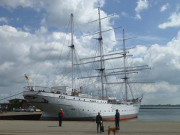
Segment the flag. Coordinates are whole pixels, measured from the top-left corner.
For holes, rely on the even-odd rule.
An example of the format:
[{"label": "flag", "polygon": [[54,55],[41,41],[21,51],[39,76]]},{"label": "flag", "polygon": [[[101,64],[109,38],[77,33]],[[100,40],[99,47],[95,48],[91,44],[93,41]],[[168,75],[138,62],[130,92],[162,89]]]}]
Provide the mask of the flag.
[{"label": "flag", "polygon": [[25,75],[26,80],[29,81],[29,78]]}]

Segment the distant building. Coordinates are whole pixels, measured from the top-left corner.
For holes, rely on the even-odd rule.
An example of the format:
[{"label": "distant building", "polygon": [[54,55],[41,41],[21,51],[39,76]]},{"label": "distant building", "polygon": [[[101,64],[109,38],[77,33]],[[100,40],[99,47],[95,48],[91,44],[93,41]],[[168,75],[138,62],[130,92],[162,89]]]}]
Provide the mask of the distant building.
[{"label": "distant building", "polygon": [[29,106],[26,100],[22,99],[12,99],[8,101],[10,102],[8,103],[13,104],[20,103],[22,105],[19,107],[23,108],[23,109],[28,107]]},{"label": "distant building", "polygon": [[14,98],[16,99],[13,99],[9,100],[9,103],[0,103],[0,112],[9,111],[13,111],[13,109],[15,109],[20,108],[25,109],[29,107],[29,105],[26,100],[22,99]]},{"label": "distant building", "polygon": [[21,103],[26,100],[22,99],[12,99],[8,101],[10,102],[8,103]]},{"label": "distant building", "polygon": [[1,112],[6,111],[9,109],[10,104],[8,103],[0,103],[0,112],[3,111]]}]

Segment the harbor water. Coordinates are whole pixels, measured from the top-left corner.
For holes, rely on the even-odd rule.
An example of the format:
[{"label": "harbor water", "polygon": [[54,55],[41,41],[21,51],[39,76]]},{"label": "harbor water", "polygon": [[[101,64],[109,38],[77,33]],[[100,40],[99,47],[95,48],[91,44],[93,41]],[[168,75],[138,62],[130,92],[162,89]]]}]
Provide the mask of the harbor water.
[{"label": "harbor water", "polygon": [[165,121],[180,122],[180,107],[172,107],[164,108],[159,107],[155,108],[141,108],[139,112],[138,118],[130,120],[131,121],[144,121],[148,122],[149,121],[151,122],[156,121],[160,121],[164,122]]}]

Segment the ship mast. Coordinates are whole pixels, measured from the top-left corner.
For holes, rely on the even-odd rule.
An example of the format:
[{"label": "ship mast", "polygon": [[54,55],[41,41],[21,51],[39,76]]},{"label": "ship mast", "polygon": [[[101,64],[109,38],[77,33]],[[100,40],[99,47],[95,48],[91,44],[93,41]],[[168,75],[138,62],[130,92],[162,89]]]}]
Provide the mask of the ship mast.
[{"label": "ship mast", "polygon": [[103,58],[104,60],[103,55],[103,48],[102,39],[103,41],[102,37],[101,22],[100,12],[100,8],[98,8],[99,20],[99,38],[98,38],[100,49],[99,47],[100,51],[100,70],[99,68],[101,76],[101,81],[102,95],[102,99],[104,99],[104,70],[105,70],[104,66],[104,62]]},{"label": "ship mast", "polygon": [[125,88],[125,99],[127,102],[128,98],[128,92],[127,87],[128,79],[127,74],[126,61],[126,54],[127,54],[125,46],[125,39],[126,41],[125,37],[124,28],[123,31],[123,55],[122,53],[123,57],[123,62],[124,74],[124,78],[121,78],[124,80]]},{"label": "ship mast", "polygon": [[[100,68],[95,70],[99,70],[100,75],[95,75],[84,77],[79,77],[78,79],[92,78],[96,77],[100,77],[101,79],[101,91],[102,89],[101,98],[103,101],[104,97],[104,91],[105,89],[104,84],[110,84],[108,85],[115,84],[121,84],[125,85],[125,101],[128,101],[130,98],[128,94],[130,93],[131,93],[132,98],[134,99],[134,96],[130,87],[130,84],[133,83],[149,83],[147,82],[141,82],[133,81],[129,81],[129,74],[137,74],[139,70],[141,70],[150,69],[148,65],[137,66],[133,67],[128,67],[127,64],[127,57],[133,56],[127,53],[130,53],[126,50],[128,50],[125,45],[125,41],[131,39],[135,37],[127,38],[125,38],[125,33],[123,28],[123,39],[120,41],[123,41],[123,51],[121,52],[119,52],[107,54],[104,55],[103,48],[103,44],[102,40],[103,40],[102,36],[102,32],[106,32],[113,29],[111,29],[102,31],[101,26],[101,20],[106,18],[111,16],[109,16],[102,18],[101,18],[100,14],[100,10],[98,7],[98,12],[99,16],[98,20],[95,20],[91,22],[99,21],[99,31],[93,34],[89,34],[92,35],[99,34],[99,37],[97,38],[99,42],[99,56],[92,57],[80,59],[84,61],[86,61],[74,65],[88,64],[92,63],[97,62],[100,64]],[[123,67],[121,67],[110,69],[106,69],[107,72],[105,74],[105,66],[104,62],[105,60],[120,59],[118,58],[123,58]],[[124,81],[122,82],[111,82],[105,83],[105,77],[107,77],[108,76],[123,76],[121,79]],[[129,93],[128,92],[128,87],[130,88],[130,92]],[[95,59],[96,60],[91,60],[91,59]],[[90,35],[86,35],[84,36],[88,36]]]},{"label": "ship mast", "polygon": [[71,47],[70,45],[72,52],[72,90],[74,90],[74,43],[73,39],[74,29],[73,19],[73,15],[71,12]]},{"label": "ship mast", "polygon": [[[87,78],[100,77],[101,79],[101,98],[103,101],[104,97],[104,93],[105,89],[104,85],[106,75],[107,76],[111,76],[115,74],[105,74],[105,66],[104,61],[107,60],[113,59],[122,58],[122,56],[117,57],[113,57],[111,58],[110,56],[121,54],[122,53],[116,53],[105,55],[104,56],[103,48],[103,44],[102,40],[103,40],[102,36],[102,32],[106,32],[112,30],[114,29],[111,29],[102,31],[101,26],[101,20],[109,17],[113,16],[115,15],[106,16],[108,17],[101,18],[100,13],[100,8],[98,8],[98,13],[99,17],[98,20],[90,21],[93,22],[98,21],[99,23],[99,31],[93,34],[89,34],[92,35],[98,34],[99,36],[100,37],[96,38],[98,40],[99,44],[99,56],[92,57],[88,58],[81,59],[81,60],[85,60],[87,62],[78,63],[80,64],[76,64],[74,65],[88,64],[96,62],[100,63],[99,64],[99,69],[95,69],[100,71],[99,72],[100,75],[94,75],[86,77],[80,77],[77,79],[83,79]],[[90,59],[97,59],[92,61]],[[86,35],[84,36],[88,36],[90,35]],[[118,75],[117,73],[116,75]]]}]

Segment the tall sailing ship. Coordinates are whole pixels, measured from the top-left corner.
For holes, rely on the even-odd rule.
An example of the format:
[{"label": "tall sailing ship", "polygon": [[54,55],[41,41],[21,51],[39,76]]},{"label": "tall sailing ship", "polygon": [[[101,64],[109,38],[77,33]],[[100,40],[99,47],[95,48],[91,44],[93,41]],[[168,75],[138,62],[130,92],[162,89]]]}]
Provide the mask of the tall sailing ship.
[{"label": "tall sailing ship", "polygon": [[[104,120],[114,120],[114,116],[117,108],[120,113],[120,119],[125,119],[136,118],[138,114],[142,98],[142,95],[138,97],[129,97],[128,94],[129,92],[133,96],[131,89],[128,93],[128,89],[132,83],[138,83],[129,81],[130,74],[136,73],[140,70],[149,69],[149,67],[145,65],[145,66],[128,67],[126,63],[126,59],[131,55],[126,54],[130,52],[128,52],[125,46],[125,40],[124,33],[123,29],[123,49],[120,53],[108,54],[104,55],[103,48],[101,24],[100,9],[98,9],[99,17],[98,21],[99,23],[99,32],[95,33],[100,35],[97,39],[99,44],[99,54],[98,56],[85,59],[83,60],[97,59],[94,61],[99,63],[99,68],[95,70],[99,70],[99,75],[94,75],[86,77],[82,77],[78,79],[83,79],[96,77],[100,77],[101,88],[101,92],[100,96],[93,96],[90,94],[85,93],[83,87],[75,88],[74,81],[75,76],[74,73],[74,66],[84,64],[91,63],[92,61],[78,63],[74,63],[74,59],[73,56],[75,48],[74,43],[73,34],[74,30],[73,19],[73,14],[71,14],[71,43],[70,47],[72,52],[72,87],[62,86],[51,87],[33,86],[28,86],[24,87],[23,95],[26,100],[31,104],[35,106],[43,111],[43,117],[48,118],[57,118],[57,115],[60,108],[64,109],[64,118],[72,120],[90,120],[95,119],[98,112],[100,112]],[[124,94],[125,94],[123,99],[118,99],[113,97],[109,97],[105,91],[105,85],[113,85],[111,84],[124,85],[125,90]],[[104,61],[112,59],[116,59],[118,58],[123,58],[123,67],[119,67],[114,69],[107,69],[111,72],[106,72],[105,64]],[[107,76],[120,76],[120,82],[107,82]],[[115,57],[109,58],[112,56],[118,56],[119,57]],[[116,87],[119,89],[121,87]]]}]

